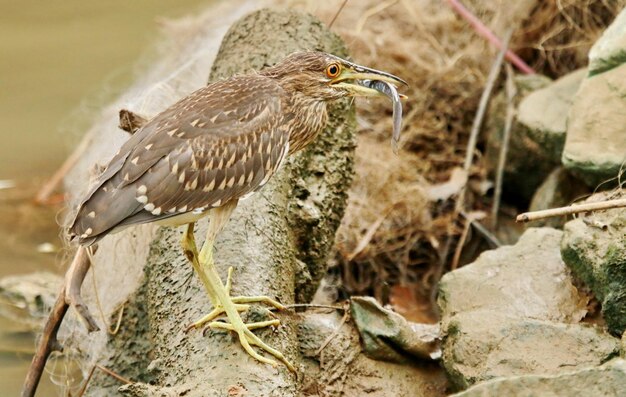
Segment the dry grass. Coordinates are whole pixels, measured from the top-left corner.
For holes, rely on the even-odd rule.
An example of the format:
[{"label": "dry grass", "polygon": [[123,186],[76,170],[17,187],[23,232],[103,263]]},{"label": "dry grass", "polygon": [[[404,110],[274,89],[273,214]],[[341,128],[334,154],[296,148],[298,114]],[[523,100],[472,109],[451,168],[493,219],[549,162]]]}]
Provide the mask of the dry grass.
[{"label": "dry grass", "polygon": [[[349,1],[331,27],[344,38],[354,59],[359,63],[396,74],[407,80],[411,87],[400,90],[409,96],[404,109],[403,150],[397,158],[390,149],[391,123],[391,105],[382,100],[358,103],[359,145],[357,152],[357,177],[351,191],[348,209],[338,234],[335,259],[343,277],[343,286],[349,294],[372,294],[386,302],[391,285],[418,285],[427,291],[434,285],[434,268],[440,263],[449,263],[450,255],[440,258],[448,236],[458,237],[462,229],[452,214],[453,202],[428,202],[423,192],[429,183],[441,183],[448,179],[453,168],[462,164],[470,128],[489,68],[496,52],[441,0],[400,0],[380,1]],[[589,47],[620,8],[616,3],[600,0],[573,1],[552,0],[536,2],[530,17],[524,19],[507,10],[507,2],[489,3],[489,9],[477,9],[478,0],[466,4],[489,25],[510,26],[505,18],[513,18],[524,26],[514,34],[513,47],[540,72],[556,76],[584,65]],[[333,19],[343,0],[323,2],[285,0],[281,3],[311,12],[327,23]],[[479,154],[470,175],[475,180],[483,180],[487,177]],[[476,209],[482,203],[474,203],[470,194],[467,207]]]}]

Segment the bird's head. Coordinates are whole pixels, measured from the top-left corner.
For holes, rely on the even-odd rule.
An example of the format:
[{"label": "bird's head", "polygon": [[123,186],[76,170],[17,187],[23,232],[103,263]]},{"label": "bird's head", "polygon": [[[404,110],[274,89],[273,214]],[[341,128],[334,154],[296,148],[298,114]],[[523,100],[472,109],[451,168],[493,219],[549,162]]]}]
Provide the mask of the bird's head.
[{"label": "bird's head", "polygon": [[319,100],[333,100],[345,97],[368,97],[385,96],[385,94],[368,86],[367,82],[376,80],[390,83],[396,85],[400,84],[407,85],[405,81],[391,74],[362,66],[324,52],[297,52],[290,55],[277,64],[263,71],[262,73],[278,80],[285,89],[297,91],[312,99]]}]

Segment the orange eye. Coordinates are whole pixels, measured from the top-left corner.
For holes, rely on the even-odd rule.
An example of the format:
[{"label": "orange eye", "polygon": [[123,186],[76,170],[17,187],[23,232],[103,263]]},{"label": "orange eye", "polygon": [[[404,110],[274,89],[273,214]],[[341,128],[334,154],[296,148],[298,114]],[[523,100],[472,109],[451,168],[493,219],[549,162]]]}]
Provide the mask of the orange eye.
[{"label": "orange eye", "polygon": [[341,69],[339,64],[333,63],[326,68],[326,73],[327,77],[332,78],[333,78],[337,77],[340,73]]}]

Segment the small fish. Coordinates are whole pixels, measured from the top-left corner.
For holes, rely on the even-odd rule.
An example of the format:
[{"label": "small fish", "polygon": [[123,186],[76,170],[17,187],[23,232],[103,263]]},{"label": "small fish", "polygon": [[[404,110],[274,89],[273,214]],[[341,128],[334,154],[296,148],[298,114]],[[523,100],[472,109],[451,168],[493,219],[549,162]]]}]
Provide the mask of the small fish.
[{"label": "small fish", "polygon": [[387,82],[376,80],[364,80],[363,85],[367,87],[378,91],[386,95],[392,100],[393,106],[393,131],[391,143],[393,152],[398,155],[398,151],[400,136],[402,121],[402,106],[401,99],[405,96],[398,94],[395,86]]}]

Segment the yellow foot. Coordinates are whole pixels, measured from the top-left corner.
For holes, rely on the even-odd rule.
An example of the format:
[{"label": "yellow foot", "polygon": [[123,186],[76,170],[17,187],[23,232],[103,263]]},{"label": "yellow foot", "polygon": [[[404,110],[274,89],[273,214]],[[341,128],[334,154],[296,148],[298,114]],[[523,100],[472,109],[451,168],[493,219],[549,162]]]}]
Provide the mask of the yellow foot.
[{"label": "yellow foot", "polygon": [[232,331],[237,333],[241,344],[248,354],[257,360],[275,367],[278,365],[276,361],[262,356],[253,349],[252,345],[256,346],[270,354],[283,363],[292,373],[297,373],[294,366],[290,363],[282,353],[263,342],[260,338],[251,332],[252,329],[255,329],[279,324],[278,320],[272,320],[254,323],[244,324],[239,320],[239,326],[228,323],[218,322],[211,322],[208,326],[215,329],[222,329]]},{"label": "yellow foot", "polygon": [[[246,312],[249,308],[251,303],[259,303],[268,305],[280,310],[286,309],[283,305],[271,298],[266,296],[238,296],[229,298],[233,304],[238,313]],[[188,326],[185,331],[186,333],[192,329],[199,329],[216,319],[225,313],[223,306],[218,303],[211,312]],[[233,267],[229,267],[225,288],[227,293],[230,294]],[[271,322],[276,322],[276,324],[269,324],[272,325],[279,325],[279,320],[271,320]],[[261,328],[263,326],[257,326],[251,329]],[[267,313],[273,315],[272,311]],[[261,323],[253,323],[257,325]]]}]

